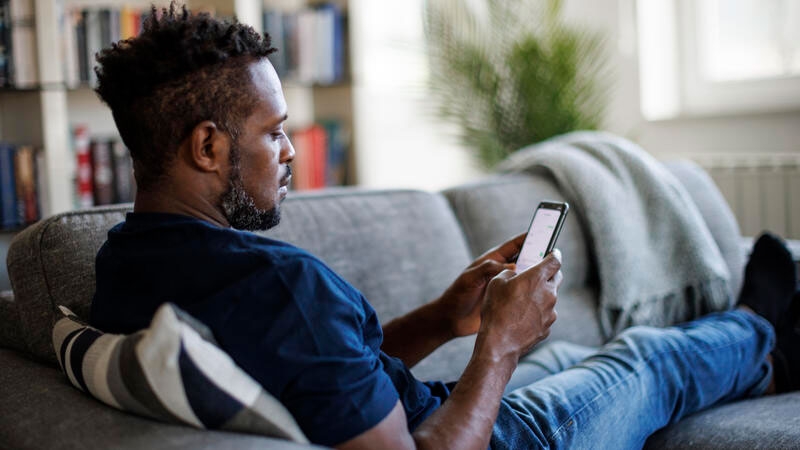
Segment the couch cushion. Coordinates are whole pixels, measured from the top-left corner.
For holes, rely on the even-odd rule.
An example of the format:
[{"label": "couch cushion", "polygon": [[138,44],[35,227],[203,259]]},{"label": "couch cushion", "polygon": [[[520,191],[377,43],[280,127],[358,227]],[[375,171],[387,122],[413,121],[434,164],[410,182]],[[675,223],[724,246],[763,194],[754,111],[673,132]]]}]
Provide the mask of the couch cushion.
[{"label": "couch cushion", "polygon": [[230,357],[216,346],[210,330],[174,305],[167,303],[159,308],[149,328],[128,336],[105,334],[84,324],[66,308],[60,307],[64,317],[57,321],[53,330],[53,343],[62,370],[75,387],[115,408],[166,422],[179,423],[203,429],[221,429],[273,436],[304,443],[309,442],[287,409],[232,361]]},{"label": "couch cushion", "polygon": [[724,449],[735,450],[800,448],[800,392],[740,401],[718,407],[692,415],[656,433],[648,439],[645,449]]},{"label": "couch cushion", "polygon": [[109,407],[83,394],[71,386],[57,368],[33,362],[15,351],[0,349],[0,408],[0,449],[35,450],[41,449],[72,450],[116,448],[129,450],[172,449],[190,449],[205,450],[230,448],[241,449],[291,450],[319,448],[256,435],[218,431],[200,430],[184,426],[167,424],[125,413]]}]

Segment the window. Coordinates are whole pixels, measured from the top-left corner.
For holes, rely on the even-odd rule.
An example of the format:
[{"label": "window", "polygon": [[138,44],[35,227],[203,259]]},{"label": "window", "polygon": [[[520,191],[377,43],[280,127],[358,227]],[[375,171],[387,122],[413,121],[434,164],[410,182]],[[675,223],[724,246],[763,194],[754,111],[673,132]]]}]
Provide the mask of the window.
[{"label": "window", "polygon": [[637,22],[639,34],[639,57],[642,112],[646,118],[653,120],[692,116],[722,115],[744,113],[800,110],[800,0],[638,0],[637,5]]}]

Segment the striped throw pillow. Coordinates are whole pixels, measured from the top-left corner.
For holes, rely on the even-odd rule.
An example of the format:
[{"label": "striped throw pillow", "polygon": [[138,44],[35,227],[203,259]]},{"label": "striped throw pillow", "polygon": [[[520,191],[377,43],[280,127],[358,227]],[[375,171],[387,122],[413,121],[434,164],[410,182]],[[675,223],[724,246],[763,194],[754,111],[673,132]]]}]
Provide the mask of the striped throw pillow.
[{"label": "striped throw pillow", "polygon": [[216,345],[208,328],[172,304],[166,303],[158,309],[149,328],[130,335],[106,334],[83,323],[66,307],[59,307],[64,316],[54,324],[53,343],[60,366],[72,385],[112,407],[161,421],[188,425],[202,429],[217,429],[266,435],[305,443],[309,442],[287,409],[235,364],[233,360]]}]

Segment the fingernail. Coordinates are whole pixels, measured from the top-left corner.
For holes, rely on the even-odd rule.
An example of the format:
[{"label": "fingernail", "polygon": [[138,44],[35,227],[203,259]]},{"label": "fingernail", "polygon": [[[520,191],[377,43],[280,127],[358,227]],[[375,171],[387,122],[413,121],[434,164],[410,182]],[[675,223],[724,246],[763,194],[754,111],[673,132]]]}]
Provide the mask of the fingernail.
[{"label": "fingernail", "polygon": [[562,261],[562,255],[559,249],[554,249],[552,252],[552,253],[556,259],[560,262]]}]

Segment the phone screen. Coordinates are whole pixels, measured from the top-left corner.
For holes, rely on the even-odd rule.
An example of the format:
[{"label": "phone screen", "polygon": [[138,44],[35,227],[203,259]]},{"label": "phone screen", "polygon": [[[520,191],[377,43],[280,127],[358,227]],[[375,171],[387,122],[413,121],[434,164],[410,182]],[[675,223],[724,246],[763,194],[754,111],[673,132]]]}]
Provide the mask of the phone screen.
[{"label": "phone screen", "polygon": [[518,273],[541,262],[551,249],[548,248],[554,236],[560,229],[563,221],[562,216],[566,214],[566,209],[551,209],[540,205],[537,209],[532,220],[531,225],[516,262]]}]

